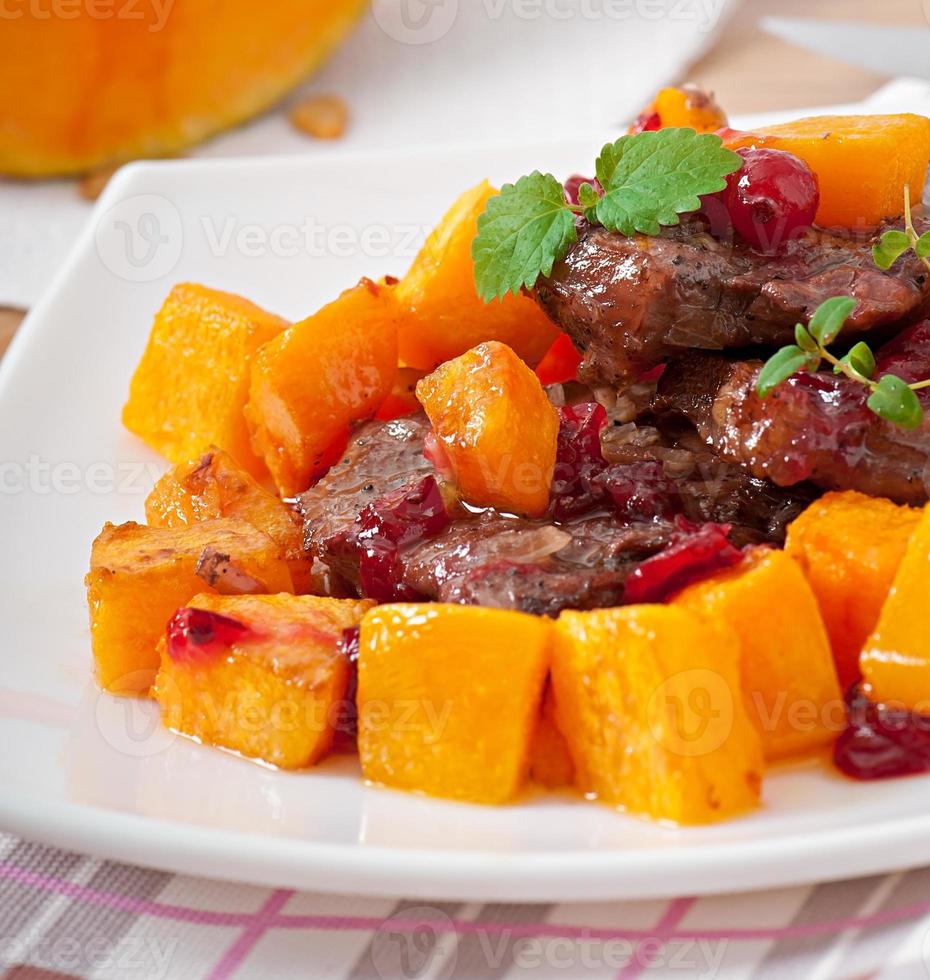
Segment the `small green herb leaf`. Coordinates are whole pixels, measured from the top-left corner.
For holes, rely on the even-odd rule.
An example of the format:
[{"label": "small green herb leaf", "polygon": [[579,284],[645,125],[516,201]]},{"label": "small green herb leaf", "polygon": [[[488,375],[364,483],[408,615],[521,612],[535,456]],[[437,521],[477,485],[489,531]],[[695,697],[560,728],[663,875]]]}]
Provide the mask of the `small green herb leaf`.
[{"label": "small green herb leaf", "polygon": [[[859,342],[844,356],[840,360],[840,365],[847,365],[865,379],[871,379],[874,374],[876,365],[874,356],[869,346],[864,342]],[[834,366],[834,374],[840,374],[844,373],[840,366]]]},{"label": "small green herb leaf", "polygon": [[920,425],[923,419],[923,409],[915,392],[899,377],[892,375],[885,375],[880,380],[867,401],[867,405],[876,415],[905,429],[913,429]]},{"label": "small green herb leaf", "polygon": [[818,345],[809,332],[802,324],[797,324],[795,328],[795,335],[797,346],[802,350],[810,353],[814,353],[818,351]]},{"label": "small green herb leaf", "polygon": [[809,322],[809,331],[816,342],[822,347],[827,345],[836,339],[856,304],[856,300],[850,297],[838,296],[826,300],[820,304]]},{"label": "small green herb leaf", "polygon": [[579,204],[584,208],[589,208],[596,205],[600,197],[593,185],[589,183],[583,183],[578,190],[578,196]]},{"label": "small green herb leaf", "polygon": [[631,235],[637,232],[655,236],[662,226],[678,225],[680,214],[698,209],[701,195],[714,193],[724,189],[726,176],[741,168],[743,161],[738,154],[723,147],[720,137],[713,134],[698,134],[692,129],[670,128],[625,136],[603,148],[596,164],[596,175],[605,192],[594,208],[597,221],[609,230]]},{"label": "small green herb leaf", "polygon": [[921,235],[915,243],[914,248],[918,257],[922,259],[927,258],[930,254],[930,230]]},{"label": "small green herb leaf", "polygon": [[485,210],[478,220],[478,233],[472,244],[475,280],[479,295],[487,302],[494,298],[502,298],[509,292],[517,293],[523,287],[532,287],[541,275],[549,275],[555,261],[563,257],[577,237],[574,216],[567,204],[562,185],[553,175],[535,172],[503,187],[500,194],[489,199]]},{"label": "small green herb leaf", "polygon": [[890,230],[883,233],[878,242],[872,249],[873,260],[878,267],[883,270],[888,270],[900,256],[906,252],[911,246],[910,237],[902,230]]},{"label": "small green herb leaf", "polygon": [[806,352],[798,346],[791,345],[782,348],[767,361],[761,370],[757,380],[756,389],[761,398],[765,398],[779,385],[805,367],[815,371],[820,361],[819,354]]}]

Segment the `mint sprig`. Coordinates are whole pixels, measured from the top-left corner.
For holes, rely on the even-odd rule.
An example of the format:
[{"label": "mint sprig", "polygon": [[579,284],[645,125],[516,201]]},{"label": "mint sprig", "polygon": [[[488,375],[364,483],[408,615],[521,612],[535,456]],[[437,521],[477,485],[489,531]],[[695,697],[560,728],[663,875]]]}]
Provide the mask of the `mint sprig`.
[{"label": "mint sprig", "polygon": [[575,217],[583,213],[591,222],[630,236],[637,232],[654,235],[663,227],[678,224],[680,214],[698,209],[701,196],[723,190],[728,175],[741,168],[742,157],[723,147],[721,138],[713,134],[699,134],[690,129],[667,129],[624,136],[603,148],[595,166],[602,194],[591,184],[583,184],[579,190],[579,205],[568,203],[557,177],[537,171],[506,186],[488,201],[484,212],[478,219],[478,233],[471,247],[477,291],[485,302],[534,286],[540,276],[550,276],[554,263],[563,258],[576,239]]},{"label": "mint sprig", "polygon": [[871,389],[866,405],[874,414],[904,429],[915,429],[923,422],[924,412],[916,391],[930,386],[930,379],[910,384],[895,375],[886,374],[876,381],[873,377],[876,369],[874,354],[865,342],[857,342],[844,357],[838,358],[826,348],[839,336],[856,304],[854,298],[839,296],[825,300],[817,309],[806,326],[797,323],[795,330],[796,343],[782,348],[765,363],[757,378],[756,391],[761,398],[766,398],[780,385],[801,370],[817,371],[824,360],[833,366],[834,373],[841,374]]},{"label": "mint sprig", "polygon": [[726,185],[726,176],[740,168],[744,162],[739,155],[723,146],[720,137],[713,134],[699,134],[689,129],[668,128],[625,137],[604,147],[596,163],[596,175],[605,192],[591,211],[599,224],[628,236],[638,233],[657,235],[661,227],[678,225],[680,214],[700,208],[700,196],[721,191]]},{"label": "mint sprig", "polygon": [[872,249],[873,260],[878,268],[887,271],[906,252],[913,250],[917,257],[930,269],[930,231],[919,235],[914,227],[912,217],[909,186],[904,186],[904,229],[891,229],[884,232]]}]

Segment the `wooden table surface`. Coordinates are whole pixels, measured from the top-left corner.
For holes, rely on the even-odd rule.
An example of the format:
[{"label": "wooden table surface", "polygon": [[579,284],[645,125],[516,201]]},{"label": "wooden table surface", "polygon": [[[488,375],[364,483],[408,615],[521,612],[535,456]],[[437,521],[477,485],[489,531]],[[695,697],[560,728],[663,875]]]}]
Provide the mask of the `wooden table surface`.
[{"label": "wooden table surface", "polygon": [[[789,17],[811,17],[920,26],[927,26],[930,9],[930,0],[821,0],[815,4],[809,0],[743,0],[742,5],[725,28],[717,46],[689,70],[687,80],[693,80],[715,92],[721,105],[731,114],[854,101],[860,100],[888,80],[887,76],[851,67],[837,60],[808,53],[769,36],[758,27],[759,18],[767,14]],[[6,348],[23,316],[23,311],[0,308],[0,356]]]}]

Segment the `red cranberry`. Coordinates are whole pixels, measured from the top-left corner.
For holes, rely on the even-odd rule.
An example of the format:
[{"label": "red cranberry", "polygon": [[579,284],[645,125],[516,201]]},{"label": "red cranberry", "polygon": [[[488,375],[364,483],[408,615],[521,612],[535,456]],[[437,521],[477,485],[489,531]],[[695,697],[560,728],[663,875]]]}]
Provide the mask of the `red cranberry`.
[{"label": "red cranberry", "polygon": [[340,639],[339,648],[340,655],[346,659],[348,667],[348,679],[345,695],[335,722],[334,749],[338,751],[351,751],[356,747],[358,726],[357,705],[358,669],[360,629],[356,626],[344,630]]},{"label": "red cranberry", "polygon": [[573,205],[579,205],[579,190],[582,184],[587,183],[591,184],[600,196],[604,193],[599,181],[595,178],[590,178],[575,174],[569,177],[564,183],[564,190],[567,201]]},{"label": "red cranberry", "polygon": [[736,151],[745,159],[742,168],[728,178],[728,187],[723,193],[727,211],[737,233],[752,246],[764,252],[771,253],[812,226],[819,203],[819,189],[817,178],[806,164],[794,155],[781,150],[745,148]]},{"label": "red cranberry", "polygon": [[251,632],[250,628],[238,621],[220,614],[205,610],[185,607],[178,610],[168,622],[166,637],[168,653],[176,661],[192,664],[205,663],[220,655],[232,645],[240,641]]},{"label": "red cranberry", "polygon": [[647,131],[655,131],[662,128],[661,119],[659,113],[654,111],[645,111],[639,115],[633,124],[629,127],[629,134],[633,135]]},{"label": "red cranberry", "polygon": [[670,544],[662,551],[640,563],[626,580],[624,598],[627,603],[655,603],[664,602],[687,585],[700,580],[717,571],[736,564],[742,560],[742,554],[729,540],[730,526],[708,523],[698,526],[678,517],[678,530]]},{"label": "red cranberry", "polygon": [[900,708],[894,708],[868,700],[858,685],[854,685],[847,694],[847,725],[836,741],[834,747],[834,762],[841,771],[854,778],[862,780],[876,779],[930,771],[930,717]]},{"label": "red cranberry", "polygon": [[360,550],[360,584],[363,595],[381,602],[396,601],[412,601],[423,598],[401,581],[400,549],[421,540],[435,536],[447,527],[451,519],[446,509],[445,502],[435,477],[427,476],[418,482],[395,490],[366,506],[357,518],[358,532],[356,537]]},{"label": "red cranberry", "polygon": [[596,481],[603,487],[611,500],[617,514],[632,519],[670,518],[679,508],[680,496],[674,484],[665,476],[662,464],[655,461],[640,461],[629,464],[611,466]]},{"label": "red cranberry", "polygon": [[551,491],[553,514],[556,520],[562,520],[604,504],[604,488],[596,483],[596,479],[608,467],[601,453],[600,434],[608,422],[604,407],[594,401],[560,408],[560,426],[557,444],[557,455]]}]

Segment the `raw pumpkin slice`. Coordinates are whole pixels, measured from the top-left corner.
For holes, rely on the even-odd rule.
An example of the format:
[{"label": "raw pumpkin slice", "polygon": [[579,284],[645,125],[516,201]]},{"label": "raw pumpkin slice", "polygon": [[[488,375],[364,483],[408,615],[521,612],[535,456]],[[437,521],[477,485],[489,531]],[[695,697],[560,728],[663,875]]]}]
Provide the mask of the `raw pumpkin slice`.
[{"label": "raw pumpkin slice", "polygon": [[305,768],[319,761],[330,750],[349,679],[349,663],[343,644],[345,632],[357,626],[371,602],[306,596],[276,595],[228,597],[200,593],[173,615],[159,645],[160,667],[153,693],[167,726],[210,745],[223,747],[285,769]]},{"label": "raw pumpkin slice", "polygon": [[734,816],[758,804],[763,762],[761,740],[743,704],[740,673],[740,646],[736,633],[679,606],[644,605],[584,612],[564,611],[557,620],[552,670],[558,725],[567,741],[574,764],[576,784],[582,792],[635,814],[686,824],[702,824]]},{"label": "raw pumpkin slice", "polygon": [[137,2],[43,4],[17,3],[8,5],[0,37],[0,172],[21,176],[41,176],[71,173],[143,156],[164,155],[181,149],[268,108],[322,62],[347,33],[366,5],[360,0],[264,0],[259,9],[252,0],[215,0],[209,3]]},{"label": "raw pumpkin slice", "polygon": [[517,794],[527,778],[531,741],[536,727],[548,667],[551,624],[547,620],[512,611],[446,604],[398,604],[378,606],[363,618],[360,639],[358,694],[359,728],[358,745],[364,778],[378,784],[443,797],[482,803],[505,803]]}]

